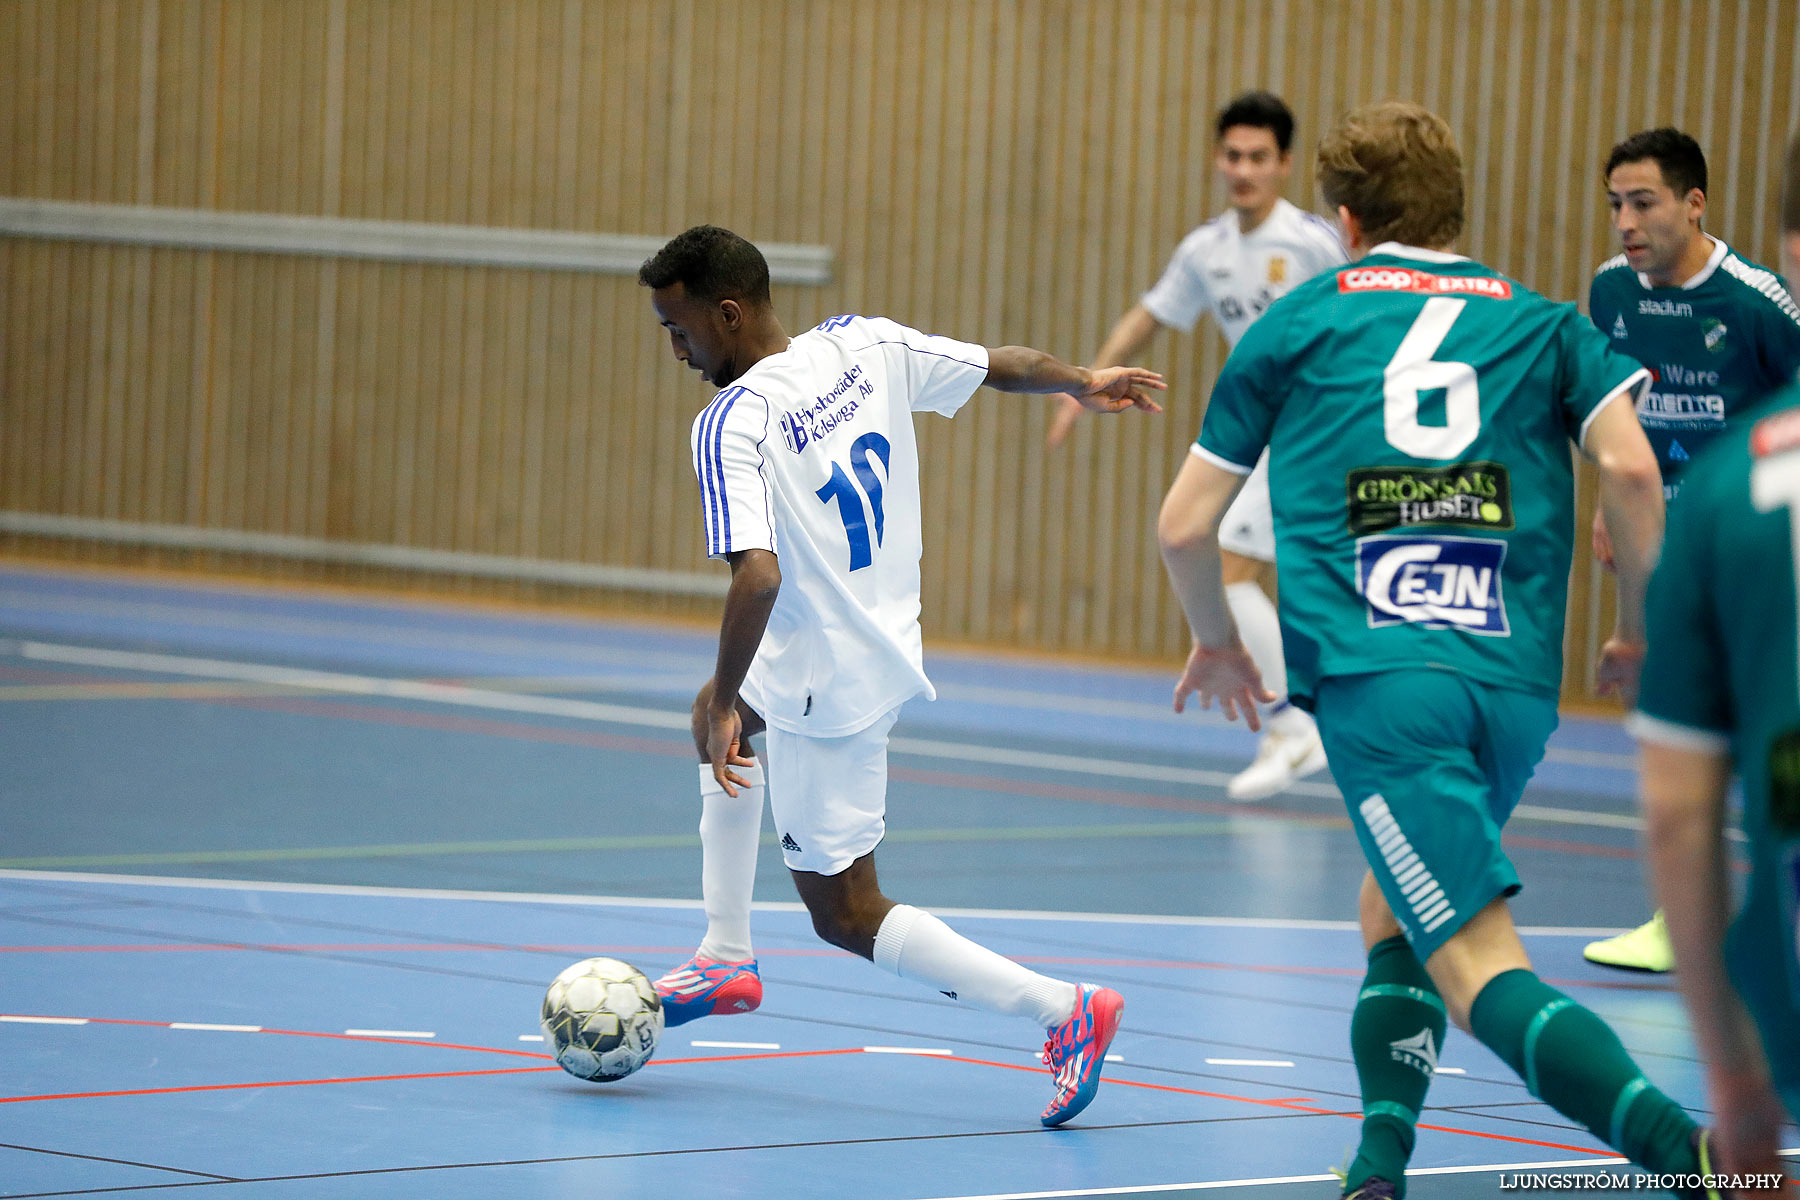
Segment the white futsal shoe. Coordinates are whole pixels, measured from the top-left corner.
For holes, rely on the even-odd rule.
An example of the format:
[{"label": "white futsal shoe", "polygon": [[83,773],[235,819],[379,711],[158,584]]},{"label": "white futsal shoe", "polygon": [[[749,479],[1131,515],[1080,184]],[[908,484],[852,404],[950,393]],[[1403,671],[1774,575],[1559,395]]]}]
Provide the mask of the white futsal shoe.
[{"label": "white futsal shoe", "polygon": [[1298,780],[1326,768],[1327,761],[1324,749],[1316,728],[1309,724],[1304,730],[1289,732],[1270,731],[1263,736],[1252,763],[1229,782],[1226,791],[1229,798],[1239,802],[1251,802],[1263,799],[1285,790]]}]

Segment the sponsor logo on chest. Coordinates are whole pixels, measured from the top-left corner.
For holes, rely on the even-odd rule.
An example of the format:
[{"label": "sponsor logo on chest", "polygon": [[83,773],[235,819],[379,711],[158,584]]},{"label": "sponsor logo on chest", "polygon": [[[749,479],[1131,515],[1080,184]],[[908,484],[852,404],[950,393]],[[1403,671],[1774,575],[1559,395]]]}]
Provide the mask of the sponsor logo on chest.
[{"label": "sponsor logo on chest", "polygon": [[1369,628],[1408,624],[1494,636],[1510,636],[1502,585],[1502,570],[1507,550],[1505,541],[1478,538],[1375,536],[1357,539],[1357,589],[1366,602]]},{"label": "sponsor logo on chest", "polygon": [[1337,273],[1339,293],[1394,292],[1426,294],[1477,295],[1498,299],[1511,299],[1512,293],[1508,280],[1490,276],[1469,276],[1441,275],[1404,267],[1353,267]]},{"label": "sponsor logo on chest", "polygon": [[1691,303],[1666,300],[1645,298],[1639,300],[1638,311],[1640,315],[1690,318],[1695,314]]},{"label": "sponsor logo on chest", "polygon": [[1412,525],[1439,524],[1508,531],[1515,526],[1507,467],[1497,462],[1479,461],[1438,468],[1387,466],[1354,469],[1346,475],[1347,523],[1351,534],[1364,535]]},{"label": "sponsor logo on chest", "polygon": [[810,443],[829,434],[855,416],[863,400],[874,393],[874,385],[868,380],[861,364],[855,364],[842,374],[830,390],[819,396],[805,408],[785,412],[779,421],[784,443],[791,452],[798,454]]}]

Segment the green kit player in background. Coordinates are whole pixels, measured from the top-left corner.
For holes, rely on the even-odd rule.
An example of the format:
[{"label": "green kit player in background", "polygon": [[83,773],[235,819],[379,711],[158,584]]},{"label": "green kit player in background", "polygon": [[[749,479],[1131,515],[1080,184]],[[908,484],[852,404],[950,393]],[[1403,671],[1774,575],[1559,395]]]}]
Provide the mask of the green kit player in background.
[{"label": "green kit player in background", "polygon": [[[1622,253],[1602,264],[1590,285],[1590,317],[1615,347],[1652,370],[1653,384],[1638,404],[1639,419],[1657,453],[1667,500],[1674,502],[1687,461],[1753,403],[1792,379],[1800,366],[1800,310],[1776,275],[1750,262],[1701,228],[1707,203],[1707,164],[1695,139],[1671,127],[1636,133],[1612,148],[1605,170],[1607,197]],[[1586,946],[1585,957],[1601,965],[1656,972],[1668,971],[1673,957],[1661,912],[1636,930]],[[1595,514],[1595,555],[1610,566],[1610,551],[1603,514]]]},{"label": "green kit player in background", "polygon": [[1404,1170],[1448,1020],[1472,1033],[1518,1073],[1534,1095],[1653,1172],[1695,1173],[1706,1159],[1706,1138],[1679,1106],[1647,1081],[1605,1022],[1534,975],[1506,903],[1521,886],[1499,836],[1557,721],[1567,578],[1574,540],[1571,438],[1599,468],[1601,497],[1616,545],[1620,618],[1599,663],[1603,682],[1632,692],[1643,649],[1643,592],[1663,532],[1660,472],[1632,407],[1649,379],[1569,306],[1553,303],[1482,265],[1448,252],[1464,221],[1461,160],[1446,122],[1416,105],[1389,102],[1354,112],[1324,138],[1318,153],[1321,192],[1340,218],[1353,262],[1296,287],[1247,332],[1218,379],[1199,439],[1166,499],[1158,526],[1164,559],[1195,638],[1174,702],[1220,700],[1228,717],[1267,693],[1239,641],[1219,583],[1218,518],[1265,446],[1269,448],[1290,695],[1312,708],[1369,867],[1358,907],[1369,962],[1349,1030],[1365,1114],[1359,1151],[1347,1171],[1346,1194],[1365,1200],[1404,1194]]},{"label": "green kit player in background", "polygon": [[[1680,983],[1706,1068],[1719,1154],[1724,1170],[1774,1172],[1783,1109],[1800,1119],[1800,760],[1800,640],[1796,633],[1797,570],[1800,566],[1800,388],[1790,376],[1787,385],[1694,459],[1671,517],[1666,550],[1650,587],[1648,654],[1633,729],[1642,747],[1642,782],[1653,881],[1673,938]],[[1727,791],[1734,768],[1743,780],[1743,823],[1752,870],[1744,902],[1734,918],[1723,832]],[[1788,151],[1783,188],[1783,257],[1790,284],[1800,289],[1800,137]]]}]

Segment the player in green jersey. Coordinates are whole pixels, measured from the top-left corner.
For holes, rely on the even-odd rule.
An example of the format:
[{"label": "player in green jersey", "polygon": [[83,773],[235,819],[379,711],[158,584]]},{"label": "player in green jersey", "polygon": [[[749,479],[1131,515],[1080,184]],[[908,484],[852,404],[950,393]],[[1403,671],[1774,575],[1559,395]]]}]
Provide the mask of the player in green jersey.
[{"label": "player in green jersey", "polygon": [[[1682,990],[1706,1066],[1723,1170],[1774,1172],[1783,1109],[1800,1118],[1800,718],[1800,640],[1796,633],[1797,570],[1800,566],[1800,386],[1789,384],[1695,458],[1672,512],[1667,547],[1649,591],[1650,646],[1633,729],[1642,746],[1642,785],[1653,879],[1674,942]],[[1734,918],[1723,833],[1727,791],[1734,769],[1743,779],[1743,824],[1752,871],[1744,901]],[[1800,137],[1789,148],[1783,190],[1783,255],[1790,284],[1800,290]]]},{"label": "player in green jersey", "polygon": [[1320,143],[1319,180],[1355,261],[1295,288],[1246,333],[1216,384],[1199,439],[1165,501],[1158,528],[1166,566],[1194,633],[1194,647],[1174,700],[1221,701],[1229,718],[1261,695],[1261,681],[1238,639],[1219,584],[1218,516],[1267,445],[1292,697],[1312,708],[1369,867],[1358,907],[1369,962],[1350,1025],[1365,1114],[1360,1149],[1346,1176],[1346,1194],[1368,1199],[1404,1194],[1404,1169],[1448,1019],[1472,1033],[1519,1073],[1535,1096],[1655,1172],[1697,1172],[1705,1139],[1680,1107],[1651,1085],[1601,1019],[1534,975],[1506,902],[1521,886],[1499,836],[1555,725],[1573,512],[1571,439],[1599,466],[1601,497],[1615,536],[1621,599],[1618,627],[1602,652],[1601,677],[1630,690],[1642,655],[1642,599],[1663,526],[1660,473],[1632,408],[1649,372],[1614,352],[1572,306],[1553,303],[1484,266],[1446,251],[1463,224],[1461,160],[1446,122],[1413,104],[1386,103],[1352,113]]},{"label": "player in green jersey", "polygon": [[[1612,148],[1605,172],[1607,195],[1622,252],[1599,267],[1590,290],[1590,317],[1617,349],[1650,367],[1655,379],[1638,406],[1640,420],[1658,455],[1667,500],[1675,499],[1684,466],[1703,444],[1723,431],[1739,412],[1800,371],[1800,309],[1774,274],[1747,260],[1701,228],[1707,203],[1707,167],[1703,151],[1691,136],[1669,127],[1636,133]],[[1669,970],[1673,956],[1661,912],[1636,930],[1586,946],[1585,957],[1601,965],[1656,972]],[[1603,514],[1595,514],[1594,551],[1604,564],[1611,561]]]}]

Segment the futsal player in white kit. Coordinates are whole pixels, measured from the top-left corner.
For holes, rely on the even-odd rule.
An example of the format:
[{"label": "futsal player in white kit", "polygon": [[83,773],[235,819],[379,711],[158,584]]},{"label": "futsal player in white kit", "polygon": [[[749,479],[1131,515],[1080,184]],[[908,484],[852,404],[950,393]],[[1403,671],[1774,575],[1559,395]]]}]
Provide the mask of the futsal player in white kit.
[{"label": "futsal player in white kit", "polygon": [[[1115,324],[1093,363],[1100,367],[1135,359],[1162,326],[1191,332],[1202,313],[1209,311],[1231,347],[1270,304],[1296,285],[1347,260],[1338,234],[1329,223],[1281,198],[1290,174],[1294,118],[1284,102],[1268,92],[1252,91],[1234,98],[1216,117],[1215,167],[1228,183],[1230,209],[1184,237],[1155,286]],[[1259,579],[1276,554],[1265,454],[1228,511],[1219,532],[1226,595],[1241,636],[1268,688],[1278,695],[1264,718],[1266,729],[1253,762],[1228,783],[1228,796],[1241,802],[1266,798],[1327,764],[1311,715],[1288,704],[1279,619]],[[1063,397],[1051,425],[1049,444],[1060,445],[1084,408],[1071,397]]]},{"label": "futsal player in white kit", "polygon": [[[1124,1004],[1114,990],[1048,978],[965,939],[927,912],[887,899],[879,889],[873,853],[884,832],[888,734],[904,701],[936,695],[923,670],[919,621],[922,532],[914,412],[954,415],[981,385],[1012,392],[1073,392],[1094,411],[1159,410],[1146,391],[1163,387],[1160,376],[1133,366],[1090,371],[1023,347],[986,347],[922,333],[887,319],[840,315],[790,339],[772,308],[766,262],[753,244],[723,229],[702,225],[675,237],[639,270],[676,357],[721,389],[693,423],[692,446],[709,554],[732,565],[715,673],[694,701],[693,732],[701,761],[703,885],[708,930],[694,958],[655,982],[669,1024],[757,1008],[763,991],[750,940],[749,917],[765,783],[784,857],[821,939],[988,1011],[1027,1016],[1049,1032],[1044,1055],[1054,1075],[1054,1094],[1041,1120],[1061,1125],[1091,1101]],[[767,728],[763,763],[752,756],[749,737]]]}]

